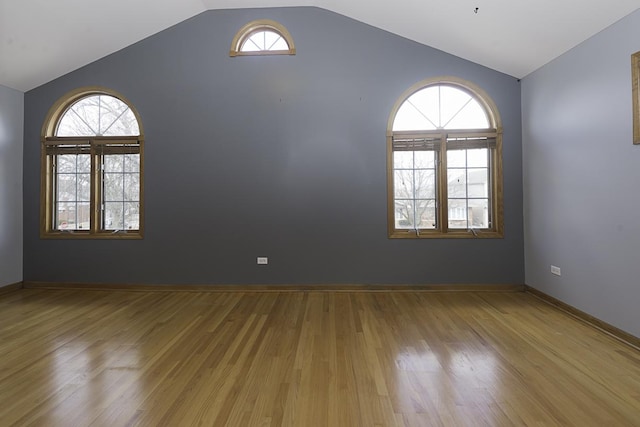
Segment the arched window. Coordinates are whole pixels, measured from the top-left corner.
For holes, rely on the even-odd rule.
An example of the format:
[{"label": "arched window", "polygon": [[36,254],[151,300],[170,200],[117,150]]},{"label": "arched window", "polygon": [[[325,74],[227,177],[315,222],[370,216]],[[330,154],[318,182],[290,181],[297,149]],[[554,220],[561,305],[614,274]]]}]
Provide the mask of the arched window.
[{"label": "arched window", "polygon": [[470,83],[454,78],[439,78],[424,81],[411,88],[402,95],[394,107],[388,123],[388,222],[389,236],[394,238],[499,237],[503,236],[502,203],[502,134],[499,114],[492,100],[479,88]]},{"label": "arched window", "polygon": [[240,29],[233,39],[230,51],[230,56],[265,55],[271,55],[275,54],[286,55],[295,55],[295,49],[292,37],[284,26],[274,21],[268,20],[257,20],[248,23]]},{"label": "arched window", "polygon": [[65,95],[51,108],[43,126],[41,155],[42,161],[41,237],[66,238],[141,238],[143,229],[143,174],[143,135],[137,111],[122,96],[110,90],[99,88],[83,88]]}]

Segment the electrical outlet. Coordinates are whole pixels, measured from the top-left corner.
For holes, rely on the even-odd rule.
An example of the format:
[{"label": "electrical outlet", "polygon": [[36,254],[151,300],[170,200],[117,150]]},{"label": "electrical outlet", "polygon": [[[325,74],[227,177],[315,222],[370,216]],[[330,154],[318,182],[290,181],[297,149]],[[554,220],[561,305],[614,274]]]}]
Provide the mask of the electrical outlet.
[{"label": "electrical outlet", "polygon": [[550,270],[552,274],[557,276],[561,276],[561,268],[553,265],[552,264]]},{"label": "electrical outlet", "polygon": [[257,264],[260,265],[267,265],[268,263],[268,257],[257,257]]}]

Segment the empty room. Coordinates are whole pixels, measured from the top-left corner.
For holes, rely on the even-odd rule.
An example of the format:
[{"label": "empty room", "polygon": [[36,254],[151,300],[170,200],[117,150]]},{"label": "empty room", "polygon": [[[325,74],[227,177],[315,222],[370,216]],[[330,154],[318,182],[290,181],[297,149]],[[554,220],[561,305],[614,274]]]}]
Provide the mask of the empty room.
[{"label": "empty room", "polygon": [[640,426],[640,122],[640,1],[511,2],[498,0],[422,1],[114,0],[107,2],[0,0],[0,426]]}]

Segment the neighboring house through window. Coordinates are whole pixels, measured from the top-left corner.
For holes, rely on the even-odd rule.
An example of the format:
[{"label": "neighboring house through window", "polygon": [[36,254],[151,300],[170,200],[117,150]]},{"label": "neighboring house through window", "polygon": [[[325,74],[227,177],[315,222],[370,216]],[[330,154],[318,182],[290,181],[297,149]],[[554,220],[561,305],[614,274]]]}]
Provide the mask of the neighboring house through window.
[{"label": "neighboring house through window", "polygon": [[502,132],[497,109],[485,92],[470,83],[454,78],[439,78],[424,81],[406,91],[397,102],[389,119],[387,138],[388,150],[388,220],[389,236],[395,238],[502,237],[502,167],[501,162]]},{"label": "neighboring house through window", "polygon": [[82,88],[62,97],[51,109],[43,126],[41,155],[42,161],[41,236],[47,238],[141,238],[143,230],[143,136],[139,118],[135,110],[122,96],[110,90],[99,88]]}]

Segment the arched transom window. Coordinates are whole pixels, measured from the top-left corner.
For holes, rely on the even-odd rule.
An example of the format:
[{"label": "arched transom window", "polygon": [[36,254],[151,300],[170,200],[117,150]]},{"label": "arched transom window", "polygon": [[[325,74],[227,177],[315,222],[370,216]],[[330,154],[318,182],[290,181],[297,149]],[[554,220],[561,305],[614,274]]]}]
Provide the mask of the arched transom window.
[{"label": "arched transom window", "polygon": [[61,137],[88,136],[96,137],[107,136],[136,136],[140,134],[138,122],[132,110],[126,103],[114,96],[103,94],[96,94],[87,96],[73,103],[63,114],[58,123],[54,136]]},{"label": "arched transom window", "polygon": [[42,216],[41,233],[43,237],[118,238],[129,237],[138,238],[142,237],[142,180],[143,140],[140,122],[136,112],[124,98],[111,90],[90,88],[75,91],[63,97],[51,109],[43,127],[42,146]]},{"label": "arched transom window", "polygon": [[269,20],[257,20],[248,23],[240,29],[233,39],[229,56],[266,55],[274,54],[291,55],[295,55],[295,49],[293,40],[287,29],[279,23]]},{"label": "arched transom window", "polygon": [[498,113],[493,103],[483,91],[470,83],[453,78],[427,80],[411,88],[397,101],[389,121],[388,132],[388,196],[389,236],[409,238],[422,237],[501,237],[503,233],[502,216],[501,132]]}]

